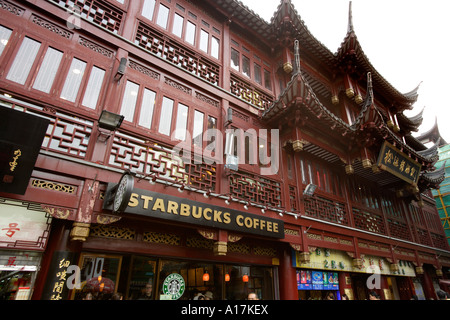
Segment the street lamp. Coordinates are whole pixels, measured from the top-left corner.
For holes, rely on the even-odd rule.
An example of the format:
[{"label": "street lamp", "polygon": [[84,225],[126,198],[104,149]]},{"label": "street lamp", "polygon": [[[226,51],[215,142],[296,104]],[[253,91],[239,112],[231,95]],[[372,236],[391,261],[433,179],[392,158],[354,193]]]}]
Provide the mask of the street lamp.
[{"label": "street lamp", "polygon": [[100,116],[98,121],[99,133],[98,140],[102,142],[106,142],[111,135],[113,131],[115,131],[119,128],[122,123],[124,119],[123,115],[116,114],[105,110],[103,110]]},{"label": "street lamp", "polygon": [[105,110],[103,110],[98,121],[98,126],[103,129],[114,131],[119,128],[124,118],[124,116],[123,115],[119,115]]}]

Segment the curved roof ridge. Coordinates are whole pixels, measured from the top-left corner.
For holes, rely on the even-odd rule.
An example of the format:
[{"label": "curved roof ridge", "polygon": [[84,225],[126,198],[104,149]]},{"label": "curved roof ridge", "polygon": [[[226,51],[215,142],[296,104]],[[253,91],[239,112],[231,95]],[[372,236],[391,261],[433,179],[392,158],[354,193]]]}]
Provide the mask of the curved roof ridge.
[{"label": "curved roof ridge", "polygon": [[435,116],[435,122],[433,126],[428,130],[417,136],[416,139],[422,142],[427,140],[432,141],[440,141],[440,144],[443,145],[447,144],[447,143],[440,133],[437,118],[437,116]]},{"label": "curved roof ridge", "polygon": [[410,109],[413,103],[417,101],[418,97],[418,90],[421,84],[411,91],[403,94],[381,75],[373,65],[367,55],[365,54],[356,34],[353,22],[352,1],[349,1],[348,25],[346,34],[340,46],[334,55],[338,59],[343,56],[348,54],[350,52],[356,56],[356,60],[359,65],[360,66],[365,69],[365,73],[371,72],[373,77],[373,81],[377,83],[377,87],[379,86],[389,92],[394,96],[401,99],[404,105],[406,103],[406,108]]},{"label": "curved roof ridge", "polygon": [[437,186],[444,181],[445,177],[445,170],[446,160],[441,167],[432,171],[427,171],[421,172],[421,173],[420,177],[429,182],[436,184]]}]

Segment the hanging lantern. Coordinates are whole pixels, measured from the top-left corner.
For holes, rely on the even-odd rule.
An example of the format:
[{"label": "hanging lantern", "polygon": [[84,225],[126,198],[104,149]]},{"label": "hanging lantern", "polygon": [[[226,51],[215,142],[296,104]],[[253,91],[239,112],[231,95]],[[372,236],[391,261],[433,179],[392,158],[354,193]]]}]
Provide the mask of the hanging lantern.
[{"label": "hanging lantern", "polygon": [[225,275],[225,282],[229,282],[230,280],[230,276],[227,272]]},{"label": "hanging lantern", "polygon": [[249,280],[249,276],[246,274],[244,274],[242,278],[243,282],[248,282]]},{"label": "hanging lantern", "polygon": [[209,281],[210,277],[209,278],[209,274],[206,270],[205,273],[203,275],[203,281],[205,282]]}]

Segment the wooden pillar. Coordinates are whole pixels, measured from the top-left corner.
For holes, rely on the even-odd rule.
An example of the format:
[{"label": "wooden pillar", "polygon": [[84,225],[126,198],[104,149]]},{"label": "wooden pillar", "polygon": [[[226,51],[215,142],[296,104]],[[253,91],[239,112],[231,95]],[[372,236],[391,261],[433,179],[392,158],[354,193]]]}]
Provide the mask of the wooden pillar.
[{"label": "wooden pillar", "polygon": [[285,248],[283,252],[283,256],[281,257],[279,271],[279,276],[280,298],[282,300],[298,300],[298,295],[296,277],[296,270],[292,265],[291,248]]},{"label": "wooden pillar", "polygon": [[81,250],[81,243],[78,241],[70,241],[70,233],[73,221],[57,219],[53,218],[52,224],[50,233],[45,253],[43,255],[39,272],[36,279],[32,300],[40,300],[45,286],[48,275],[48,271],[50,267],[55,252],[62,251],[67,251],[79,253]]},{"label": "wooden pillar", "polygon": [[423,289],[426,299],[432,299],[436,300],[438,299],[435,291],[431,277],[429,272],[429,268],[425,265],[423,268],[424,271],[422,277],[423,283],[422,281],[423,287]]}]

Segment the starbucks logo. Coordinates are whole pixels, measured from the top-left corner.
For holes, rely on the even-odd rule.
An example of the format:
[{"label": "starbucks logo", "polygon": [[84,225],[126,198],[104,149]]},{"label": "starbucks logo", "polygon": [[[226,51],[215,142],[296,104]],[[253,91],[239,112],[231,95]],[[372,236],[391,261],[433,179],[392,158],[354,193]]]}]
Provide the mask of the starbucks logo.
[{"label": "starbucks logo", "polygon": [[172,295],[172,300],[176,300],[180,298],[183,294],[185,289],[185,282],[183,278],[180,274],[174,273],[173,273],[166,277],[164,281],[163,286],[163,293],[166,295]]}]

